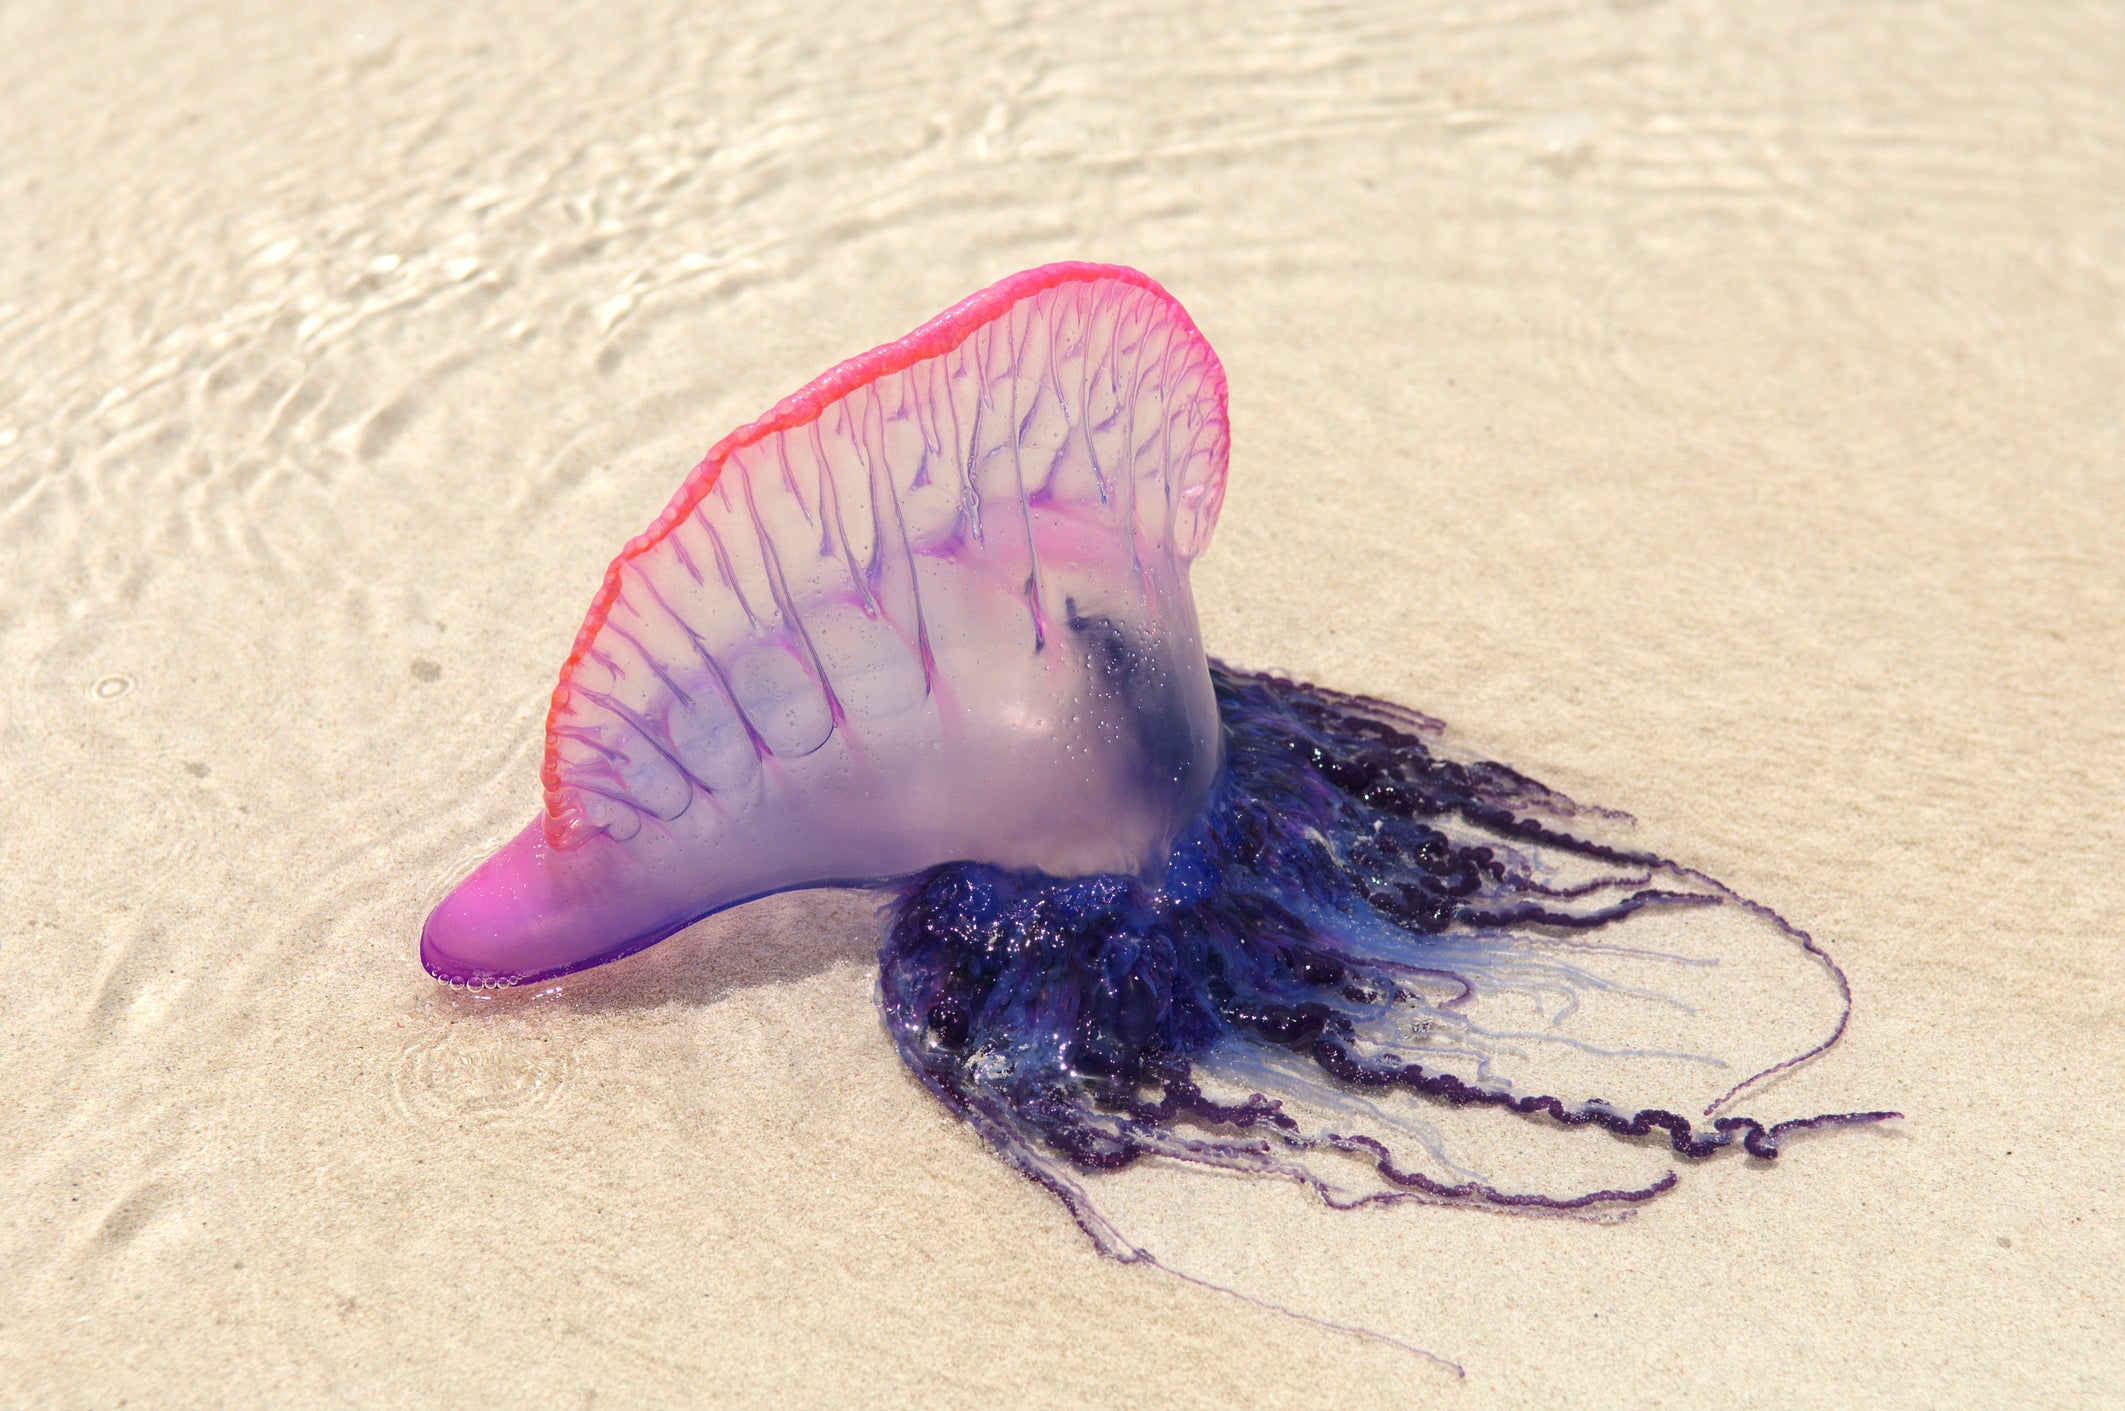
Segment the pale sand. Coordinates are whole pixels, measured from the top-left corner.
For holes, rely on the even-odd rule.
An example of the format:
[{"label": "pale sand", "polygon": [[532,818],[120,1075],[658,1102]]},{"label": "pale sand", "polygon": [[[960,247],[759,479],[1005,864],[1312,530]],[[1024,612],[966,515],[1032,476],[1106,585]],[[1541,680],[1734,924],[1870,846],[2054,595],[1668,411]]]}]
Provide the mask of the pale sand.
[{"label": "pale sand", "polygon": [[[20,1],[0,7],[0,1000],[5,1009],[0,1398],[6,1405],[1714,1405],[2119,1405],[2119,1110],[2125,679],[2125,18],[2115,6],[1194,6],[1154,12],[826,4],[433,7]],[[1798,1142],[1773,1169],[1717,1159],[1629,1224],[1602,1228],[1415,1208],[1324,1218],[1293,1194],[1196,1179],[1189,1201],[1261,1203],[1251,1289],[1455,1356],[1468,1378],[1096,1255],[1049,1197],[1008,1171],[902,1073],[872,1010],[871,903],[841,894],[779,899],[547,997],[476,1003],[430,983],[413,950],[426,908],[533,810],[542,703],[602,566],[717,436],[811,376],[1012,270],[1060,257],[1136,263],[1185,301],[1231,369],[1236,451],[1222,531],[1195,584],[1213,649],[1442,714],[1468,744],[1644,820],[1644,838],[1777,907],[1834,947],[1859,995],[1849,1039],[1750,1111],[1901,1107],[1902,1127]]]}]

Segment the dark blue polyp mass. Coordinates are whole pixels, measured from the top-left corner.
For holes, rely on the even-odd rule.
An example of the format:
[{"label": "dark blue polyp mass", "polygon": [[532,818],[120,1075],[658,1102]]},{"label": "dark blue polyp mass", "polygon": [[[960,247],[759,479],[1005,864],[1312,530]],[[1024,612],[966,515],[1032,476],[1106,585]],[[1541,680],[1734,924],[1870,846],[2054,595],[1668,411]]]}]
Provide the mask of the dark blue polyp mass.
[{"label": "dark blue polyp mass", "polygon": [[[880,1005],[907,1067],[1017,1168],[1056,1194],[1104,1253],[1143,1257],[1095,1208],[1078,1176],[1157,1157],[1298,1179],[1338,1206],[1408,1199],[1556,1213],[1623,1208],[1671,1188],[1673,1172],[1640,1186],[1551,1192],[1500,1189],[1466,1169],[1428,1172],[1396,1152],[1398,1136],[1421,1148],[1423,1106],[1488,1107],[1561,1128],[1592,1126],[1631,1139],[1654,1133],[1691,1161],[1736,1144],[1769,1161],[1788,1132],[1893,1117],[1883,1112],[1817,1115],[1768,1125],[1744,1116],[1703,1117],[1753,1082],[1829,1047],[1850,1004],[1843,975],[1808,936],[1691,868],[1589,837],[1583,824],[1617,816],[1584,808],[1504,765],[1441,757],[1437,722],[1383,702],[1212,663],[1227,763],[1209,805],[1178,842],[1162,887],[1115,875],[1062,880],[968,863],[939,867],[905,885],[880,952]],[[1724,908],[1813,958],[1843,1002],[1831,1031],[1810,1049],[1733,1083],[1699,1114],[1554,1094],[1510,1077],[1545,1042],[1585,1047],[1562,1022],[1584,997],[1620,992],[1659,1011],[1661,999],[1603,975],[1604,960],[1689,966],[1696,957],[1645,952],[1628,943],[1648,915]],[[1379,1180],[1354,1190],[1315,1169],[1310,1154],[1360,1154]],[[1506,1032],[1477,1018],[1482,1002],[1544,1012],[1546,1032]],[[1613,1064],[1706,1057],[1610,1047],[1595,1055]]]}]

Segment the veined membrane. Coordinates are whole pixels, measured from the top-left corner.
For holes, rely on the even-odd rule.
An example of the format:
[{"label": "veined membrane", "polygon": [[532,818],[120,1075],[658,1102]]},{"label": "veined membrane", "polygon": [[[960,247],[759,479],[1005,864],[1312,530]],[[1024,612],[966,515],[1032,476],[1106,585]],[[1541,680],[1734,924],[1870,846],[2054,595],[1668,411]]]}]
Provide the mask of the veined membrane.
[{"label": "veined membrane", "polygon": [[553,692],[543,762],[546,810],[437,908],[423,932],[422,958],[433,974],[458,983],[520,984],[601,963],[644,947],[723,907],[785,888],[886,879],[957,859],[1068,876],[1112,872],[1154,879],[1217,776],[1221,735],[1186,572],[1216,524],[1229,453],[1223,368],[1178,303],[1141,273],[1113,267],[1063,263],[1021,274],[969,299],[903,339],[841,365],[715,446],[654,523],[612,563]]}]

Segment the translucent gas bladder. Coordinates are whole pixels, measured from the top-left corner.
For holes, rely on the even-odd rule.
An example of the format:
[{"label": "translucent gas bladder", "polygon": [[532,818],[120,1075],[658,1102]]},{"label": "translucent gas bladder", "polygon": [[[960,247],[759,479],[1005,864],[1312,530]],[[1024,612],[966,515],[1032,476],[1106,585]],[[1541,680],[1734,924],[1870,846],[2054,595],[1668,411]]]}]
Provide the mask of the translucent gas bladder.
[{"label": "translucent gas bladder", "polygon": [[615,959],[738,901],[793,887],[891,878],[955,860],[1068,876],[1115,872],[1154,880],[1219,772],[1219,722],[1186,574],[1216,523],[1229,455],[1224,371],[1185,311],[1150,278],[1122,268],[1064,263],[1025,272],[970,298],[904,338],[839,366],[714,447],[655,522],[613,561],[562,670],[547,722],[544,812],[446,899],[423,929],[422,960],[435,975],[458,983],[519,984]]}]

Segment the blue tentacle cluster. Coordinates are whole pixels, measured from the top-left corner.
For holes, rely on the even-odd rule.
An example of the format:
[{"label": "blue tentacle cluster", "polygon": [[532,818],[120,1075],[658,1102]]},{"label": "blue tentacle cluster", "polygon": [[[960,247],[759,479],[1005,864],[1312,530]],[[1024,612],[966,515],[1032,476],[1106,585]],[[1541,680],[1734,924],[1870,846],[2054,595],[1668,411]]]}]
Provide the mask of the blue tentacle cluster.
[{"label": "blue tentacle cluster", "polygon": [[[887,1026],[908,1068],[1021,1171],[1053,1190],[1106,1253],[1141,1257],[1089,1200],[1078,1174],[1120,1168],[1148,1155],[1300,1179],[1337,1206],[1400,1198],[1562,1212],[1618,1207],[1667,1190],[1674,1173],[1642,1186],[1554,1194],[1499,1189],[1472,1174],[1428,1174],[1397,1154],[1413,1138],[1444,1158],[1417,1115],[1382,1117],[1371,1096],[1390,1090],[1410,1105],[1482,1105],[1630,1137],[1662,1132],[1681,1156],[1699,1159],[1737,1141],[1767,1160],[1790,1129],[1892,1115],[1839,1114],[1770,1126],[1733,1116],[1700,1126],[1664,1106],[1630,1110],[1518,1088],[1507,1074],[1527,1035],[1501,1033],[1471,1017],[1471,1001],[1501,994],[1576,998],[1620,985],[1601,974],[1601,955],[1643,953],[1587,943],[1590,935],[1648,911],[1737,905],[1767,919],[1821,961],[1843,994],[1843,976],[1806,936],[1694,870],[1581,835],[1604,818],[1501,764],[1453,759],[1437,746],[1440,725],[1397,706],[1212,663],[1228,761],[1210,805],[1178,842],[1162,885],[1112,875],[1063,880],[964,863],[937,868],[910,882],[895,903],[881,952],[880,1001]],[[1307,1161],[1332,1152],[1358,1156],[1378,1171],[1378,1188],[1357,1194]]]}]

